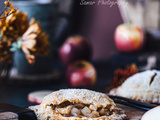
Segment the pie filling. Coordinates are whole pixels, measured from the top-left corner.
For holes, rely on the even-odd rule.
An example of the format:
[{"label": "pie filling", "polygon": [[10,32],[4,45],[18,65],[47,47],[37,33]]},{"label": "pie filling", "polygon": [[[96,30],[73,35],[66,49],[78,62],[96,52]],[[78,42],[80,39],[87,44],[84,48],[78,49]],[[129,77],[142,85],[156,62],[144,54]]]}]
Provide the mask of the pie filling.
[{"label": "pie filling", "polygon": [[49,105],[53,111],[65,117],[76,117],[81,118],[85,117],[90,118],[95,118],[103,116],[109,116],[113,114],[113,112],[117,112],[115,111],[110,111],[110,106],[104,108],[100,107],[102,108],[96,108],[98,107],[91,104],[89,106],[88,104],[76,103],[72,103],[68,101],[65,102],[59,105]]}]

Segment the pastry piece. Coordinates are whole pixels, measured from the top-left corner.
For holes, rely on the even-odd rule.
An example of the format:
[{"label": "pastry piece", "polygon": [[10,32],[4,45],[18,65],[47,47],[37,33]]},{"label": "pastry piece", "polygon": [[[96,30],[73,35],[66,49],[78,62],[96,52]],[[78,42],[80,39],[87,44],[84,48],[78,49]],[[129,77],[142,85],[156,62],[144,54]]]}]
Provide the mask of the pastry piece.
[{"label": "pastry piece", "polygon": [[153,108],[145,113],[142,117],[141,120],[160,120],[160,106]]},{"label": "pastry piece", "polygon": [[127,120],[127,117],[121,109],[117,108],[115,103],[105,94],[89,90],[81,89],[64,89],[52,93],[48,95],[45,97],[44,98],[41,104],[37,106],[31,106],[30,109],[34,110],[38,118],[38,120]]},{"label": "pastry piece", "polygon": [[156,104],[160,103],[160,71],[154,70],[149,70],[135,74],[127,79],[126,80],[122,85],[117,88],[111,90],[110,93],[112,95],[116,95],[125,97],[137,100],[143,102],[152,103],[156,103]]}]

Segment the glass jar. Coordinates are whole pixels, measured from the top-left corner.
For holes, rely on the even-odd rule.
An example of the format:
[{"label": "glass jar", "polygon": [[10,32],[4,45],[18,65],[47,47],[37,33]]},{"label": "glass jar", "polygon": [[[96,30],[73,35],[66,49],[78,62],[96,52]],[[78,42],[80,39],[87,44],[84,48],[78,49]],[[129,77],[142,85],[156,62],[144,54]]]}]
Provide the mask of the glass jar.
[{"label": "glass jar", "polygon": [[17,70],[19,75],[20,74],[27,74],[32,75],[42,74],[40,75],[47,74],[51,74],[53,71],[54,55],[53,57],[55,50],[54,37],[55,25],[56,17],[57,11],[56,13],[56,8],[53,3],[52,0],[30,0],[25,0],[21,1],[17,0],[12,1],[12,3],[15,8],[19,8],[20,11],[25,12],[27,13],[29,21],[33,17],[37,20],[35,21],[39,21],[45,33],[49,35],[50,49],[50,54],[46,56],[41,56],[36,57],[36,61],[34,65],[30,65],[21,50],[15,52],[13,60],[14,62],[14,66]]}]

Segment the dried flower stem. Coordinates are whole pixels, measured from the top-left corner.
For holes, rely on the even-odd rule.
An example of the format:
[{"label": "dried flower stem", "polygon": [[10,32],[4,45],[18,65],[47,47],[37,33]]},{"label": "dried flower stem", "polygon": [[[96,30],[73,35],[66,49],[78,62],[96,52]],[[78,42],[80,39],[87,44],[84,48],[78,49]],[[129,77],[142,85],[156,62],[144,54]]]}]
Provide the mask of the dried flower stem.
[{"label": "dried flower stem", "polygon": [[[7,9],[7,7],[10,7],[10,3],[12,5],[10,2],[10,0],[6,1],[5,2],[5,6],[3,11],[2,9],[2,12],[0,14],[0,19],[4,19],[5,18],[13,13],[14,13],[19,9],[15,9],[11,7],[11,11],[10,9],[9,12],[7,10],[7,15],[6,13],[4,17],[1,17],[3,14]],[[7,3],[7,4],[6,5],[6,3]]]},{"label": "dried flower stem", "polygon": [[2,15],[5,11],[6,10],[8,5],[9,5],[10,1],[11,0],[8,0],[8,4],[6,5],[5,6],[3,11],[2,9],[2,13],[1,11],[0,16],[2,16]]}]

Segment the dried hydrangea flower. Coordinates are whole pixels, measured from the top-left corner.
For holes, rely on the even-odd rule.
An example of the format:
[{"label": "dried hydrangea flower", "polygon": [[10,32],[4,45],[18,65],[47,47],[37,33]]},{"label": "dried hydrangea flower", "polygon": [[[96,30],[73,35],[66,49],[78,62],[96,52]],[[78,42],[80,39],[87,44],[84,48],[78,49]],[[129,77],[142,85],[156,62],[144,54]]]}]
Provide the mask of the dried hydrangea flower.
[{"label": "dried hydrangea flower", "polygon": [[1,34],[11,41],[13,42],[17,40],[17,38],[22,36],[29,26],[29,21],[27,17],[27,14],[25,13],[23,13],[19,11],[17,12],[13,14],[12,14],[6,18],[0,20],[0,24]]},{"label": "dried hydrangea flower", "polygon": [[11,63],[12,59],[12,52],[10,50],[10,46],[11,46],[10,42],[9,42],[4,38],[3,37],[0,41],[0,62],[6,62]]},{"label": "dried hydrangea flower", "polygon": [[48,37],[43,31],[40,25],[40,23],[34,21],[36,20],[32,19],[31,19],[29,28],[27,30],[23,35],[22,38],[22,51],[24,52],[27,59],[30,64],[33,64],[35,61],[35,56],[39,56],[46,55],[49,53],[49,46]]}]

